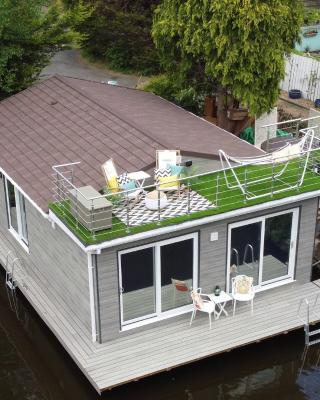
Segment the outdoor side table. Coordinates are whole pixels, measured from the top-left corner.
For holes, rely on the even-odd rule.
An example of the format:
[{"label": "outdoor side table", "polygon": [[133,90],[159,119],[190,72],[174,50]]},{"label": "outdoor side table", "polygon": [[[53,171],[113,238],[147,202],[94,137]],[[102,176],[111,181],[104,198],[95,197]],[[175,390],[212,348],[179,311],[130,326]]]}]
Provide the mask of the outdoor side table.
[{"label": "outdoor side table", "polygon": [[210,294],[208,295],[211,301],[212,300],[214,302],[218,309],[217,315],[216,315],[215,319],[219,319],[222,313],[223,313],[227,316],[229,315],[225,309],[227,302],[232,300],[232,297],[224,291],[221,291],[219,295],[219,296],[214,295],[216,294]]},{"label": "outdoor side table", "polygon": [[127,174],[128,177],[133,180],[136,181],[137,185],[138,188],[142,188],[144,184],[145,180],[145,179],[150,178],[150,175],[144,171],[135,171],[137,172],[132,172]]}]

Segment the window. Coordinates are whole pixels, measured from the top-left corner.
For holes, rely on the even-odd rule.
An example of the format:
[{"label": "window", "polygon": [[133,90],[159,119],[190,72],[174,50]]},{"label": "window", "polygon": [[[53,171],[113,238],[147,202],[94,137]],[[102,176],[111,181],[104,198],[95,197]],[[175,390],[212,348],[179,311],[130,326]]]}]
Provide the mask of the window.
[{"label": "window", "polygon": [[25,205],[25,200],[23,196],[15,186],[7,179],[5,179],[5,184],[6,198],[8,217],[8,223],[9,229],[17,239],[23,243],[24,245],[28,246],[28,237],[26,216]]},{"label": "window", "polygon": [[256,288],[260,289],[276,285],[284,281],[293,280],[298,221],[298,209],[292,210],[269,215],[229,225],[229,246],[227,286],[228,290],[231,291],[231,280],[233,276],[240,274],[247,275],[253,277],[253,282]]},{"label": "window", "polygon": [[191,299],[189,289],[197,286],[198,261],[198,237],[196,233],[135,248],[119,252],[120,303],[121,307],[121,324],[126,325],[149,319],[158,319],[181,313],[190,309]]}]

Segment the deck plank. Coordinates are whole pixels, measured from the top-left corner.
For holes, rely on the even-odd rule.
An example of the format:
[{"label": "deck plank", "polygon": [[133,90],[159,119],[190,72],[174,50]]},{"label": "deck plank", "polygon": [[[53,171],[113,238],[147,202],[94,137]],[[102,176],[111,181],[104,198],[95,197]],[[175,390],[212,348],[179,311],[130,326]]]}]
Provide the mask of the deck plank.
[{"label": "deck plank", "polygon": [[[63,305],[62,300],[56,297],[54,305],[37,283],[37,279],[46,279],[41,276],[41,271],[36,271],[36,275],[25,279],[26,287],[20,287],[20,289],[55,335],[95,388],[100,391],[197,360],[289,331],[303,326],[303,321],[298,317],[297,312],[300,300],[307,296],[311,304],[320,292],[320,280],[314,283],[287,285],[264,292],[257,293],[254,302],[254,316],[250,315],[250,306],[246,304],[237,305],[236,314],[234,318],[230,315],[213,322],[212,331],[208,329],[208,316],[199,312],[191,328],[189,325],[190,313],[169,320],[161,326],[149,326],[144,332],[135,332],[102,344],[93,344],[84,325],[70,312],[61,314],[55,304]],[[317,314],[311,312],[311,322],[320,320]],[[0,258],[3,262],[4,251]],[[320,316],[320,304],[317,310]],[[227,311],[232,312],[230,306]]]}]

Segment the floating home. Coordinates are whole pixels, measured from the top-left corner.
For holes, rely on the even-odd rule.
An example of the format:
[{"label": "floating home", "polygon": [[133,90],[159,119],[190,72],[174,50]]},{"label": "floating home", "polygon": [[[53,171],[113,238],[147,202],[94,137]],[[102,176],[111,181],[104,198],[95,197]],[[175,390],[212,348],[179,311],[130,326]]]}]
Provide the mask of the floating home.
[{"label": "floating home", "polygon": [[[1,177],[0,196],[0,261],[6,270],[8,287],[21,291],[98,392],[188,363],[302,327],[306,313],[304,299],[316,305],[320,289],[317,281],[311,282],[312,264],[320,188],[317,128],[303,129],[293,145],[270,155],[206,121],[150,93],[83,80],[54,76],[0,102]],[[199,312],[190,327],[193,306],[189,290],[201,287],[204,293],[213,294],[217,285],[231,300],[232,278],[241,274],[252,277],[254,289],[253,314],[246,303],[237,304],[234,317],[230,300],[226,302],[209,329],[207,315]],[[114,172],[130,186],[112,186],[110,176]],[[171,177],[163,176],[155,183],[154,168],[161,170],[170,169]],[[309,309],[309,322],[319,321],[315,308]]]}]

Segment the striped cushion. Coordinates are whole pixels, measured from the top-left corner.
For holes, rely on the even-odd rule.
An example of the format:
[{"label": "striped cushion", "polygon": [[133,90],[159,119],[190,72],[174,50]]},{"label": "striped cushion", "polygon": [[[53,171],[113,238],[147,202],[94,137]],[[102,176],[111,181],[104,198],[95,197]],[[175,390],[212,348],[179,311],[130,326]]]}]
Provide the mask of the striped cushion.
[{"label": "striped cushion", "polygon": [[154,175],[155,183],[158,184],[159,182],[159,178],[167,177],[171,176],[171,169],[169,168],[165,168],[161,169],[155,169],[154,171]]},{"label": "striped cushion", "polygon": [[121,187],[126,184],[130,182],[130,178],[128,177],[127,172],[126,172],[122,174],[117,177],[117,181],[119,186]]}]

